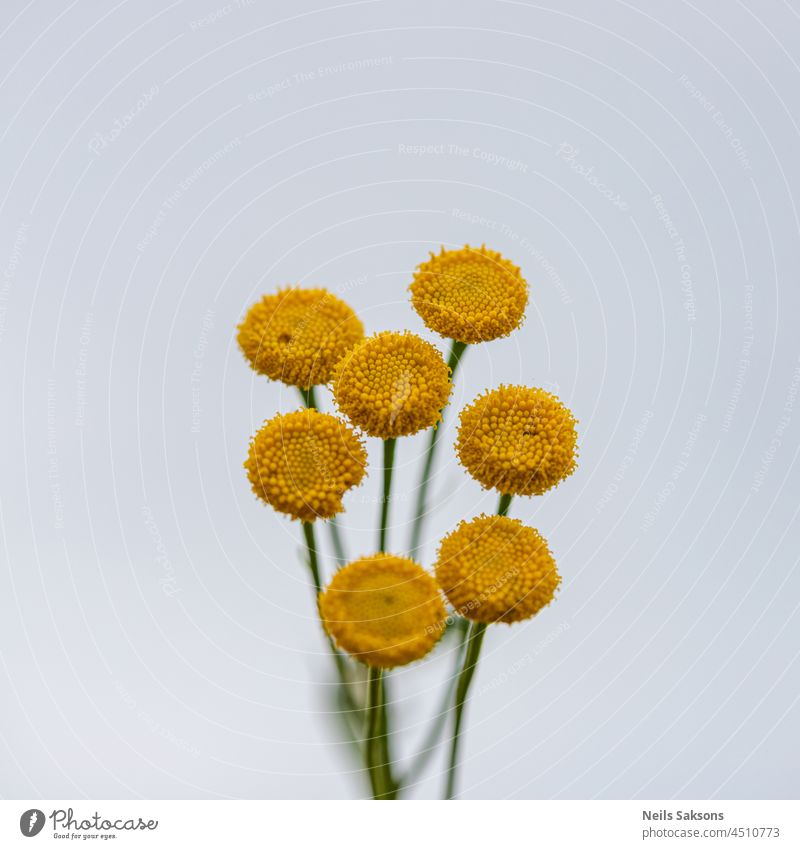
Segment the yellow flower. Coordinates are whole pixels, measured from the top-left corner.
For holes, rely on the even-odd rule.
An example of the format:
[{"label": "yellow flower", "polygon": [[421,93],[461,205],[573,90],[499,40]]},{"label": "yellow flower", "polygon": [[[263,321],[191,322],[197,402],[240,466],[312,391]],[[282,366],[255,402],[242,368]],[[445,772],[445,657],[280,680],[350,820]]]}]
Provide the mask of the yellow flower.
[{"label": "yellow flower", "polygon": [[365,473],[367,455],[360,439],[346,423],[331,415],[306,409],[279,415],[266,422],[251,441],[248,457],[244,464],[254,494],[278,511],[304,521],[312,521],[317,518],[327,519],[342,511],[342,495],[360,483]]},{"label": "yellow flower", "polygon": [[576,467],[577,446],[576,419],[557,397],[542,389],[517,386],[502,386],[479,397],[461,412],[456,448],[461,463],[484,488],[494,488],[505,494],[522,495],[542,494],[569,476]]},{"label": "yellow flower", "polygon": [[334,365],[351,346],[363,338],[363,325],[350,307],[325,289],[302,289],[289,287],[267,296],[251,307],[238,329],[238,344],[254,370],[273,379],[305,389],[313,385],[329,382]]},{"label": "yellow flower", "polygon": [[372,667],[389,668],[406,664],[421,658],[431,650],[444,630],[446,611],[436,581],[413,560],[383,552],[356,560],[339,570],[318,601],[324,627],[340,648]]},{"label": "yellow flower", "polygon": [[411,333],[383,332],[362,341],[350,350],[335,367],[332,388],[338,409],[367,434],[385,439],[412,434],[436,424],[441,418],[440,411],[447,403],[451,389],[449,370],[439,351],[431,344]]},{"label": "yellow flower", "polygon": [[458,613],[471,620],[487,623],[501,621],[509,623],[530,618],[552,601],[561,579],[546,542],[536,530],[523,524],[518,520],[495,515],[482,515],[469,521],[462,521],[457,528],[441,541],[435,570],[438,583]]},{"label": "yellow flower", "polygon": [[431,259],[419,265],[410,288],[413,307],[430,329],[446,337],[470,344],[491,340],[508,335],[521,324],[528,297],[527,285],[518,267],[498,253],[483,246],[475,249],[467,245],[459,250],[443,251],[438,255],[431,253]]}]

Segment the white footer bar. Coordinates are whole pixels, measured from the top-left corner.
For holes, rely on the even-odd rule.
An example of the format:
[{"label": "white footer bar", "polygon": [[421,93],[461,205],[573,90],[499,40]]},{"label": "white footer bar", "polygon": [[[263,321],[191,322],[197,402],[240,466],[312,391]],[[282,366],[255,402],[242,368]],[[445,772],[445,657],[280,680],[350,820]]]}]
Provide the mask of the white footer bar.
[{"label": "white footer bar", "polygon": [[386,802],[298,801],[25,800],[0,802],[0,846],[107,845],[118,847],[270,847],[317,846],[326,849],[411,849],[448,844],[463,849],[509,846],[536,849],[625,849],[629,847],[771,847],[785,849],[800,847],[800,804],[795,801],[544,801]]}]

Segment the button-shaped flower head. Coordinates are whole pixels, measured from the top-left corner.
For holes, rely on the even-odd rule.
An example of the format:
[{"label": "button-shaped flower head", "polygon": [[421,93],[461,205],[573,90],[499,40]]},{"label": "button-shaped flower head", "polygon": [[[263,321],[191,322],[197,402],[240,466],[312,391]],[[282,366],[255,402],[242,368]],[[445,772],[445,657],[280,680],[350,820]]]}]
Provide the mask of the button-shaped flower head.
[{"label": "button-shaped flower head", "polygon": [[469,521],[462,521],[457,528],[441,541],[435,568],[437,581],[451,603],[459,614],[474,621],[488,623],[501,621],[509,623],[530,618],[551,602],[561,579],[546,542],[535,529],[524,525],[518,520],[496,515],[482,515]]},{"label": "button-shaped flower head", "polygon": [[367,455],[361,440],[345,422],[334,416],[309,409],[276,416],[265,423],[252,439],[247,460],[244,465],[254,494],[278,511],[304,521],[330,518],[343,510],[342,499],[345,492],[360,483],[365,473]]},{"label": "button-shaped flower head", "polygon": [[289,287],[267,296],[251,307],[238,328],[238,344],[254,370],[275,380],[304,389],[329,381],[335,364],[349,348],[364,337],[363,325],[350,307],[325,289],[317,288],[306,289]]},{"label": "button-shaped flower head", "polygon": [[370,666],[388,668],[403,665],[422,658],[432,649],[444,631],[446,612],[436,581],[421,566],[409,559],[384,553],[379,553],[353,562],[338,571],[319,599],[319,607],[324,626],[339,647]]},{"label": "button-shaped flower head", "polygon": [[412,304],[428,328],[446,337],[470,344],[493,340],[508,335],[521,324],[528,298],[528,290],[519,268],[500,254],[483,246],[474,249],[468,245],[458,250],[443,250],[438,255],[431,253],[431,258],[418,266],[410,287]]},{"label": "button-shaped flower head", "polygon": [[387,439],[412,434],[436,424],[441,418],[441,409],[447,404],[451,389],[449,369],[438,349],[418,336],[408,332],[384,332],[363,340],[346,353],[334,370],[332,389],[338,409],[355,425],[369,435]]},{"label": "button-shaped flower head", "polygon": [[493,488],[504,494],[521,495],[537,495],[546,492],[570,475],[576,467],[577,445],[576,420],[569,409],[555,396],[542,389],[519,386],[501,386],[480,396],[461,412],[456,447],[461,465],[485,488]]}]

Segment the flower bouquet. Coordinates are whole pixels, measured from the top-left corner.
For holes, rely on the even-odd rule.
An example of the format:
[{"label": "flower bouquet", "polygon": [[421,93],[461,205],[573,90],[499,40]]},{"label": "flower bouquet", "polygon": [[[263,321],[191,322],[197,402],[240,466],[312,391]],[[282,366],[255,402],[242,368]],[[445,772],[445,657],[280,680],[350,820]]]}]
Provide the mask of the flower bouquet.
[{"label": "flower bouquet", "polygon": [[[479,485],[499,492],[497,513],[464,520],[441,540],[431,571],[414,559],[428,512],[427,497],[437,450],[440,423],[450,398],[454,376],[469,347],[509,335],[523,322],[529,288],[518,267],[493,250],[467,246],[458,250],[444,250],[419,265],[409,286],[412,306],[428,328],[451,342],[447,362],[436,347],[412,332],[381,332],[366,338],[361,320],[348,305],[325,289],[289,287],[268,295],[251,307],[238,329],[238,344],[255,372],[297,388],[303,406],[268,419],[252,438],[244,466],[253,492],[267,505],[301,523],[319,618],[329,644],[341,707],[375,799],[399,799],[443,735],[450,741],[444,798],[454,798],[464,709],[488,624],[529,620],[553,600],[561,580],[553,555],[539,531],[507,516],[513,496],[542,495],[572,474],[576,466],[577,438],[575,417],[554,395],[533,386],[503,385],[482,393],[461,412],[454,454]],[[387,676],[391,669],[425,659],[447,632],[460,640],[443,720],[433,725],[432,739],[402,776],[390,750]],[[336,516],[344,510],[345,495],[365,478],[368,461],[363,435],[382,439],[382,484],[375,550],[347,563]],[[408,547],[402,551],[387,544],[394,460],[398,439],[429,431]],[[320,562],[316,525],[327,524],[339,565],[335,570]],[[319,411],[315,391],[321,385],[329,387],[339,416]]]}]

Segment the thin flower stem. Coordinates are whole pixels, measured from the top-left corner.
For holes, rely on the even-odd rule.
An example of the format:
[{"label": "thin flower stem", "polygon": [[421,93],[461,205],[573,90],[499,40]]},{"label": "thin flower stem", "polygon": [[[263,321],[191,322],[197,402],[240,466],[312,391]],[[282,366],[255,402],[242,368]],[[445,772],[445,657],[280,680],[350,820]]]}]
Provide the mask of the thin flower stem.
[{"label": "thin flower stem", "polygon": [[392,775],[392,757],[390,753],[388,711],[387,705],[388,699],[388,675],[385,670],[381,680],[379,728],[380,761],[385,789],[383,799],[395,799],[397,794],[398,786]]},{"label": "thin flower stem", "polygon": [[384,439],[383,470],[383,495],[381,503],[378,550],[380,553],[386,550],[389,508],[396,442],[396,438]]},{"label": "thin flower stem", "polygon": [[336,561],[339,566],[344,565],[347,561],[346,553],[335,517],[332,517],[327,523],[329,528],[331,539],[333,545]]},{"label": "thin flower stem", "polygon": [[[467,637],[467,648],[463,666],[456,689],[454,725],[445,797],[449,800],[454,798],[455,790],[456,771],[458,763],[458,753],[464,708],[479,656],[487,625],[486,623],[472,622]],[[497,514],[501,516],[507,515],[513,496],[504,492],[500,497],[497,510]]]},{"label": "thin flower stem", "polygon": [[386,734],[385,719],[385,708],[383,694],[383,669],[370,667],[368,674],[368,683],[367,716],[368,722],[366,746],[367,763],[374,799],[395,799],[396,791],[391,775],[391,769],[386,757],[386,749],[383,742]]},{"label": "thin flower stem", "polygon": [[[302,522],[308,555],[308,562],[315,591],[315,604],[322,590],[322,586],[314,528],[313,522]],[[325,632],[339,673],[340,681],[347,706],[351,710],[358,710],[347,685],[347,671],[345,659],[337,649],[331,637]]]},{"label": "thin flower stem", "polygon": [[322,587],[315,536],[313,523],[304,521],[302,524],[308,553],[308,561],[312,577],[315,590],[315,598],[321,593]]},{"label": "thin flower stem", "polygon": [[[409,549],[412,558],[419,547],[426,515],[427,495],[439,436],[444,422],[440,421],[437,426],[431,429],[428,447],[417,493],[417,500],[412,527]],[[459,342],[453,339],[448,362],[452,380],[462,357],[467,347],[467,343]]]},{"label": "thin flower stem", "polygon": [[380,695],[382,670],[370,667],[368,674],[367,695],[367,720],[368,724],[366,736],[366,759],[372,791],[373,799],[380,799],[383,790],[382,779],[377,766],[379,743],[380,709]]},{"label": "thin flower stem", "polygon": [[[336,559],[338,565],[342,565],[347,562],[346,552],[343,543],[335,517],[331,517],[327,522]],[[319,409],[315,393],[315,386],[311,385],[308,389],[297,387],[305,406],[310,409]]]},{"label": "thin flower stem", "polygon": [[[336,666],[339,681],[338,684],[343,704],[347,714],[344,718],[346,725],[350,726],[350,716],[357,714],[359,710],[348,683],[348,675],[347,662],[342,653],[338,651],[332,638],[325,632],[327,641]],[[302,522],[308,557],[307,559],[315,592],[315,607],[319,595],[322,590],[322,585],[314,527],[313,522]],[[356,739],[351,736],[352,742]]]},{"label": "thin flower stem", "polygon": [[463,667],[458,679],[454,709],[454,723],[447,779],[445,798],[449,800],[454,798],[456,773],[458,762],[459,746],[464,708],[479,656],[487,625],[480,622],[473,622],[470,627],[467,638],[467,647]]},{"label": "thin flower stem", "polygon": [[431,758],[435,753],[441,741],[442,732],[450,715],[450,706],[453,702],[456,688],[459,678],[459,671],[462,667],[466,645],[467,625],[467,620],[458,617],[450,627],[458,630],[458,644],[453,650],[454,660],[452,673],[448,679],[443,698],[423,742],[404,775],[397,782],[402,787],[411,784],[421,775]]},{"label": "thin flower stem", "polygon": [[315,386],[312,385],[306,389],[299,387],[298,388],[303,399],[305,406],[311,409],[318,409],[318,406],[315,394]]},{"label": "thin flower stem", "polygon": [[[378,551],[384,552],[387,546],[389,510],[396,443],[396,439],[392,438],[384,440],[383,451],[383,491],[381,504],[379,528]],[[382,677],[380,691],[381,702],[378,711],[378,720],[381,730],[377,745],[380,751],[380,758],[385,767],[384,786],[384,794],[381,798],[394,798],[396,793],[396,786],[391,778],[391,758],[389,744],[386,680]]]}]

